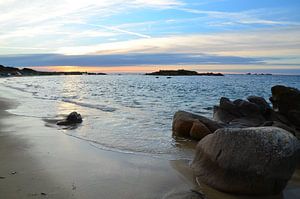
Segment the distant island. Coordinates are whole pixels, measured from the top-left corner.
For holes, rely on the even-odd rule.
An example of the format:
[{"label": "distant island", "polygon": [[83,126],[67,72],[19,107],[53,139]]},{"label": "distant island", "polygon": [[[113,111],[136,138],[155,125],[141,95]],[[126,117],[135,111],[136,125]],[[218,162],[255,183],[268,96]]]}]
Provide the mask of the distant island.
[{"label": "distant island", "polygon": [[246,73],[246,75],[273,75],[270,73]]},{"label": "distant island", "polygon": [[206,73],[199,73],[195,71],[192,71],[180,69],[181,70],[160,70],[156,72],[148,73],[144,74],[146,75],[163,76],[225,76],[221,73],[214,73],[210,72]]},{"label": "distant island", "polygon": [[7,77],[26,76],[41,76],[60,75],[107,75],[104,73],[92,73],[75,71],[73,72],[54,72],[38,71],[28,68],[19,69],[14,67],[8,67],[1,65],[0,66],[0,77]]}]

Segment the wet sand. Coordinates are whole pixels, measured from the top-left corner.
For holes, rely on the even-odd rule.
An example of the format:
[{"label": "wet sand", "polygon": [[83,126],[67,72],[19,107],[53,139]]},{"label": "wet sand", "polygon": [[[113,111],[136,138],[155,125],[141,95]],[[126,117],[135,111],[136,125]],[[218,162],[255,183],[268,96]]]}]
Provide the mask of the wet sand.
[{"label": "wet sand", "polygon": [[195,188],[196,182],[191,171],[188,166],[189,161],[177,160],[171,161],[148,156],[120,153],[101,150],[91,145],[87,142],[64,134],[53,128],[46,127],[44,122],[38,118],[22,117],[8,114],[5,110],[16,105],[0,98],[0,198],[72,198],[131,199],[180,198],[202,198],[191,189],[204,193],[209,199],[278,198],[295,199],[299,197],[300,193],[300,179],[299,171],[296,172],[283,194],[279,196],[265,197],[257,197],[237,196],[219,192],[205,185],[201,185],[201,189]]},{"label": "wet sand", "polygon": [[8,108],[8,104],[2,98],[0,104],[1,109],[0,144],[0,198],[104,198],[102,199],[119,198],[169,198],[169,196],[178,193],[183,194],[193,194],[190,190],[191,184],[179,173],[173,168],[168,160],[166,160],[138,155],[125,154],[100,150],[86,142],[73,137],[68,136],[52,128],[45,127],[43,122],[39,121],[35,118],[28,118],[11,115],[5,112],[4,109]]}]

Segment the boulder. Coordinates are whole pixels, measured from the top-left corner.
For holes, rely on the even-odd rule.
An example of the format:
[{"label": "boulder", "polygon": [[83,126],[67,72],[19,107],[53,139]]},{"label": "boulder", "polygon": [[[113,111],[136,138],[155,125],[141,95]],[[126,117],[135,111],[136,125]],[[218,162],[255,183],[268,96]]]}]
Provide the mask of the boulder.
[{"label": "boulder", "polygon": [[228,112],[232,115],[238,117],[242,116],[241,115],[239,111],[237,106],[227,98],[223,97],[220,100],[220,105],[219,105],[221,109],[223,109]]},{"label": "boulder", "polygon": [[236,101],[235,105],[236,104],[238,109],[241,114],[242,115],[246,117],[249,116],[262,114],[260,112],[259,106],[254,103],[246,101],[247,100],[239,100],[237,101],[236,99],[235,103]]},{"label": "boulder", "polygon": [[239,99],[232,102],[227,98],[223,97],[220,100],[220,105],[218,106],[214,106],[213,118],[217,121],[222,122],[229,125],[229,127],[253,127],[261,125],[265,120],[263,113],[264,109],[267,109],[267,105],[265,104],[263,98],[256,97],[252,97],[248,98],[252,101],[254,101],[257,103],[254,103]]},{"label": "boulder", "polygon": [[273,109],[284,115],[288,116],[289,111],[293,111],[295,110],[300,111],[300,92],[299,90],[295,88],[287,87],[281,85],[277,85],[277,86],[272,87],[271,92],[272,90],[272,96],[270,99],[273,105]]},{"label": "boulder", "polygon": [[[224,125],[215,121],[209,119],[205,117],[197,115],[183,111],[179,111],[175,113],[172,126],[173,136],[176,136],[190,138],[191,136],[190,132],[191,132],[193,126],[194,124],[194,127],[192,133],[193,136],[196,136],[196,132],[195,131],[200,129],[200,125],[202,130],[205,129],[204,134],[206,134],[209,130],[209,132],[213,132],[218,129],[223,127]],[[198,135],[197,135],[198,138],[200,136]]]},{"label": "boulder", "polygon": [[290,112],[289,110],[287,117],[291,123],[299,127],[300,127],[300,111],[295,110],[291,110]]},{"label": "boulder", "polygon": [[276,127],[255,127],[251,128],[226,128],[220,129],[212,134],[206,136],[198,143],[195,157],[192,163],[192,167],[197,178],[201,182],[221,191],[238,194],[255,195],[270,195],[280,193],[285,187],[288,181],[291,177],[296,167],[299,156],[300,148],[298,139],[291,134],[284,130]]},{"label": "boulder", "polygon": [[80,114],[76,112],[73,112],[69,114],[66,119],[58,122],[57,121],[57,125],[63,125],[67,126],[68,125],[73,125],[77,124],[82,123],[82,118]]},{"label": "boulder", "polygon": [[194,121],[191,129],[190,130],[190,137],[196,140],[200,140],[207,135],[211,133],[211,131],[202,123],[198,120]]},{"label": "boulder", "polygon": [[233,120],[237,118],[238,117],[234,115],[219,106],[214,106],[213,109],[213,119],[216,121],[227,124],[229,123]]},{"label": "boulder", "polygon": [[190,136],[190,132],[193,125],[195,121],[197,121],[198,120],[192,118],[186,117],[180,117],[182,118],[178,118],[174,119],[172,128],[173,132],[174,137],[175,136],[189,138]]},{"label": "boulder", "polygon": [[246,98],[248,99],[247,100],[252,103],[256,104],[259,108],[261,113],[263,114],[267,114],[268,112],[271,108],[271,107],[265,99],[261,97],[255,96],[250,96]]}]

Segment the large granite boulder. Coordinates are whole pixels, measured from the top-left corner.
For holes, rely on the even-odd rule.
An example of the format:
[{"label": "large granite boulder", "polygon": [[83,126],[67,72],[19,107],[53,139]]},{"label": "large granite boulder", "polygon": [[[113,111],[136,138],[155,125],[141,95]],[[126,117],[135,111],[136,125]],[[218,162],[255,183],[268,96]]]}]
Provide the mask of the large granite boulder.
[{"label": "large granite boulder", "polygon": [[65,125],[63,126],[73,125],[77,124],[82,123],[82,118],[80,114],[76,112],[73,112],[69,114],[64,120],[57,122],[57,125]]},{"label": "large granite boulder", "polygon": [[181,137],[190,138],[198,140],[202,138],[204,136],[215,131],[216,130],[223,127],[223,125],[217,122],[204,117],[183,111],[179,111],[175,113],[173,120],[172,131],[173,129],[173,136],[177,136]]},{"label": "large granite boulder", "polygon": [[192,164],[196,177],[199,181],[219,190],[236,194],[259,195],[279,194],[284,189],[288,181],[291,177],[295,169],[299,156],[300,148],[298,139],[291,134],[284,130],[276,127],[257,127],[253,128],[226,128],[220,129],[212,134],[206,136],[198,143],[195,157]]}]

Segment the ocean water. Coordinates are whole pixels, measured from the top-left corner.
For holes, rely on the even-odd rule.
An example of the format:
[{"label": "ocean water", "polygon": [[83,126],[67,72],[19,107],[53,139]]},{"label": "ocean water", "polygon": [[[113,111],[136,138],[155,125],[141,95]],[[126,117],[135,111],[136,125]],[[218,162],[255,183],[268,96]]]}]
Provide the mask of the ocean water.
[{"label": "ocean water", "polygon": [[[19,103],[18,108],[9,111],[14,114],[29,117],[36,117],[45,120],[59,118],[73,111],[79,112],[83,117],[83,123],[75,129],[67,130],[52,125],[48,128],[58,128],[59,132],[85,140],[98,148],[129,153],[138,153],[169,158],[180,157],[191,157],[193,153],[186,142],[172,138],[172,119],[175,112],[179,110],[184,110],[212,118],[212,107],[218,103],[220,97],[224,96],[233,100],[239,98],[244,99],[248,96],[253,95],[261,96],[267,99],[271,96],[271,87],[278,84],[294,87],[300,89],[300,76],[258,76],[236,75],[225,75],[224,77],[204,76],[174,77],[170,78],[139,75],[108,75],[106,76],[59,76],[0,78],[0,85],[5,89],[1,91],[14,96]],[[46,121],[44,125],[49,126]]]}]

